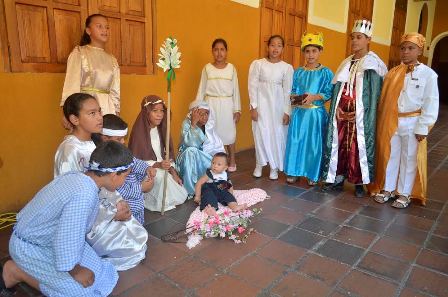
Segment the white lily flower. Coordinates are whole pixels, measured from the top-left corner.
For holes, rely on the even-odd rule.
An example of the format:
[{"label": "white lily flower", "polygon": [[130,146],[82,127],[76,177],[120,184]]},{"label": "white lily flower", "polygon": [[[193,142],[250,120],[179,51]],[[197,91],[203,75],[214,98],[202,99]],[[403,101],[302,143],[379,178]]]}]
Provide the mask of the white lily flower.
[{"label": "white lily flower", "polygon": [[180,68],[180,62],[181,64],[180,58],[181,54],[179,51],[177,44],[177,40],[173,38],[166,38],[162,45],[160,49],[160,53],[158,54],[159,58],[159,62],[155,64],[159,67],[162,68],[164,72],[169,71],[167,70],[173,69]]}]

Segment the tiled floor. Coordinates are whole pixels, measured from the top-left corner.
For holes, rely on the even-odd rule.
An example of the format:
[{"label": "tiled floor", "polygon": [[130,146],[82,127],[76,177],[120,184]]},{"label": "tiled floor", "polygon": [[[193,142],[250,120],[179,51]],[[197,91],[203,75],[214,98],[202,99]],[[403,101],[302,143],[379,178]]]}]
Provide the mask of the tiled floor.
[{"label": "tiled floor", "polygon": [[[359,199],[353,197],[350,185],[342,192],[324,193],[301,182],[294,185],[287,185],[283,177],[277,182],[270,181],[265,177],[258,179],[251,177],[254,161],[253,150],[238,154],[238,173],[231,175],[237,189],[260,187],[270,193],[271,199],[262,203],[263,213],[253,221],[253,226],[257,231],[250,236],[247,244],[237,245],[228,240],[208,239],[190,251],[183,243],[162,243],[159,238],[164,234],[181,228],[195,206],[191,201],[162,216],[156,213],[146,212],[147,229],[151,233],[147,258],[140,266],[120,274],[120,281],[112,294],[115,296],[341,296],[448,296],[448,192],[448,107],[444,106],[440,118],[429,139],[429,201],[427,207],[413,205],[405,210],[397,210],[387,205],[380,205],[367,198]],[[4,256],[7,252],[8,233],[3,231],[0,235],[0,253]],[[26,287],[18,290],[16,296],[33,296]]]}]

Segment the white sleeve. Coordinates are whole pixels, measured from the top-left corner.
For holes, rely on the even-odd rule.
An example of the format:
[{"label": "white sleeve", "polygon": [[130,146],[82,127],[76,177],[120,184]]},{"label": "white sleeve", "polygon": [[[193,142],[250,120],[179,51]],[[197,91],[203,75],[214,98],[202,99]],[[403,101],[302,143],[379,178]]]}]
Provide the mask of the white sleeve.
[{"label": "white sleeve", "polygon": [[429,131],[429,127],[433,125],[436,121],[438,116],[439,104],[439,95],[437,81],[437,75],[434,74],[429,78],[425,87],[424,94],[423,105],[421,109],[421,114],[418,119],[417,123],[414,129],[415,134],[423,135],[427,135]]},{"label": "white sleeve", "polygon": [[205,97],[206,93],[207,80],[207,76],[206,67],[204,67],[201,74],[201,77],[197,93],[196,97],[196,101],[203,101]]},{"label": "white sleeve", "polygon": [[293,68],[289,63],[285,74],[282,83],[284,95],[284,113],[290,115],[291,110],[290,97],[292,86],[294,69]]},{"label": "white sleeve", "polygon": [[240,98],[239,85],[236,68],[234,66],[233,69],[233,74],[232,78],[233,88],[233,111],[234,113],[239,112],[241,112],[241,103]]},{"label": "white sleeve", "polygon": [[260,63],[257,59],[251,63],[249,70],[248,83],[248,90],[250,102],[251,109],[256,109],[258,106],[258,93],[259,83],[260,67]]},{"label": "white sleeve", "polygon": [[66,74],[63,87],[62,98],[59,106],[63,106],[65,101],[67,97],[75,93],[79,93],[81,89],[81,68],[82,70],[81,61],[81,55],[79,47],[75,47],[68,57],[67,63]]}]

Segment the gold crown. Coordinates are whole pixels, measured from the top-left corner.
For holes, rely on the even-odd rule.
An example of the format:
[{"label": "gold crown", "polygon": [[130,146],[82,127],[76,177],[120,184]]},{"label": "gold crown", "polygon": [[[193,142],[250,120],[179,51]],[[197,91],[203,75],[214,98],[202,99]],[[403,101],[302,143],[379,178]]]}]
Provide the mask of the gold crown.
[{"label": "gold crown", "polygon": [[362,19],[364,20],[356,20],[353,27],[352,32],[352,33],[357,32],[362,33],[369,37],[371,37],[373,32],[373,25],[370,21],[366,20]]},{"label": "gold crown", "polygon": [[306,46],[311,45],[319,46],[319,47],[323,48],[323,34],[319,32],[320,33],[306,33],[306,32],[302,35],[301,42],[301,49],[303,50]]}]

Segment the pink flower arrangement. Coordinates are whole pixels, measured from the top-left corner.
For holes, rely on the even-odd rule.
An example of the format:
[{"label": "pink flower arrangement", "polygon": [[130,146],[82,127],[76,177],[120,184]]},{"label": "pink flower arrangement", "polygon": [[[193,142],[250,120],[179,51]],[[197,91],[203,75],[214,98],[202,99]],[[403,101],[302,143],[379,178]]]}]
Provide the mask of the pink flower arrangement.
[{"label": "pink flower arrangement", "polygon": [[216,214],[218,215],[207,217],[204,221],[194,220],[191,228],[190,235],[197,238],[196,240],[199,241],[204,238],[209,238],[218,237],[223,238],[227,237],[237,243],[245,243],[248,237],[253,230],[253,228],[248,228],[252,217],[261,213],[262,209],[260,208],[255,208],[251,210],[249,209],[236,212],[225,210]]}]

